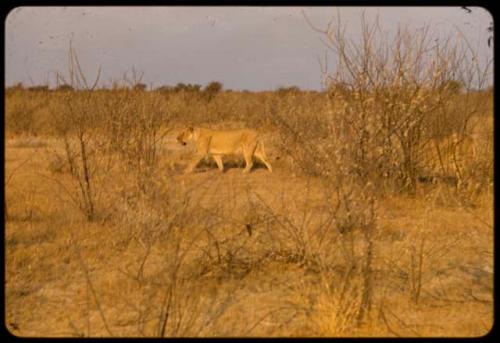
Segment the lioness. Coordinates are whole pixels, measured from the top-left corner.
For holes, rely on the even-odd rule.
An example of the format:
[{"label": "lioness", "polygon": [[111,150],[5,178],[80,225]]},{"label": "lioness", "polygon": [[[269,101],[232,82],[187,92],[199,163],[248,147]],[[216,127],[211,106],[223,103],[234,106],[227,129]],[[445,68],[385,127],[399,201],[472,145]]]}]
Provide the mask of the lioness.
[{"label": "lioness", "polygon": [[222,160],[222,155],[242,153],[245,159],[246,165],[243,171],[245,173],[250,171],[253,165],[253,155],[264,163],[268,170],[272,173],[272,167],[266,160],[266,156],[263,143],[259,138],[258,134],[255,130],[249,129],[223,130],[215,130],[204,128],[197,128],[189,127],[182,131],[177,138],[178,142],[185,145],[190,141],[194,141],[196,145],[196,153],[186,170],[187,173],[191,173],[204,156],[212,156],[221,172],[223,172],[224,168]]}]

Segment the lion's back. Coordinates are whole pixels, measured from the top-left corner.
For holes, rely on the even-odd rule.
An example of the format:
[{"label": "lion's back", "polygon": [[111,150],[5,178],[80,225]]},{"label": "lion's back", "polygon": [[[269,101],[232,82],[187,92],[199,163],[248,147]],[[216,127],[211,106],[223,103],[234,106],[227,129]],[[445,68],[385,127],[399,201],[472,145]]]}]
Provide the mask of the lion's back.
[{"label": "lion's back", "polygon": [[210,153],[221,154],[239,153],[244,146],[255,144],[258,138],[258,134],[256,130],[243,128],[245,129],[221,130],[202,129],[200,132],[201,135],[210,138]]}]

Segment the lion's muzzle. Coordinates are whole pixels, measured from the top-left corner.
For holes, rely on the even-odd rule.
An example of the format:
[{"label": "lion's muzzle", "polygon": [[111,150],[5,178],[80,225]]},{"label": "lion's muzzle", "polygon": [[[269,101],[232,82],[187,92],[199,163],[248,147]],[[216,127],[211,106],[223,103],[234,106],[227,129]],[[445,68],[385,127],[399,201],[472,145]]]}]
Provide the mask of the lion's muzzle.
[{"label": "lion's muzzle", "polygon": [[180,137],[182,136],[179,136],[176,138],[179,143],[183,145],[187,145],[187,143]]}]

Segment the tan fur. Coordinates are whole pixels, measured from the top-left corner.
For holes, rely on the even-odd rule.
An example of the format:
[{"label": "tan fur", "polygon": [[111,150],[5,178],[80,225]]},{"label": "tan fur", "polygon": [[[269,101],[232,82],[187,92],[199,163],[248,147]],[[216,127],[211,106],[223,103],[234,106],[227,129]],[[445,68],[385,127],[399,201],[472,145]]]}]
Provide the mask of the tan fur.
[{"label": "tan fur", "polygon": [[241,153],[244,157],[246,165],[243,171],[245,173],[250,171],[253,165],[253,158],[254,156],[265,164],[268,170],[272,173],[272,167],[266,160],[266,156],[263,143],[259,138],[257,131],[250,129],[222,130],[215,130],[204,128],[197,128],[189,127],[181,132],[177,139],[179,143],[186,145],[188,142],[193,141],[196,146],[196,152],[191,162],[187,167],[186,172],[192,172],[201,159],[207,156],[211,156],[215,161],[220,171],[223,172],[224,168],[222,160],[222,156],[230,154],[237,154]]}]

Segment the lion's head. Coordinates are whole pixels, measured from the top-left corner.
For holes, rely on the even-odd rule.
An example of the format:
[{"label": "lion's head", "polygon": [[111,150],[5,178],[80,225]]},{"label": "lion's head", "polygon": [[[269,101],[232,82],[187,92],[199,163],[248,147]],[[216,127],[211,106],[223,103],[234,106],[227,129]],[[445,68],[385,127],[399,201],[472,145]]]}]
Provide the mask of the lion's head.
[{"label": "lion's head", "polygon": [[193,127],[189,127],[185,129],[177,136],[177,140],[180,144],[185,145],[192,139],[194,133],[194,129]]}]

